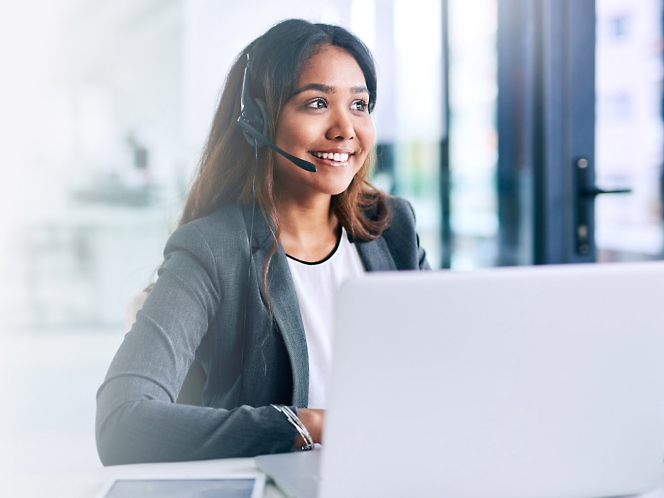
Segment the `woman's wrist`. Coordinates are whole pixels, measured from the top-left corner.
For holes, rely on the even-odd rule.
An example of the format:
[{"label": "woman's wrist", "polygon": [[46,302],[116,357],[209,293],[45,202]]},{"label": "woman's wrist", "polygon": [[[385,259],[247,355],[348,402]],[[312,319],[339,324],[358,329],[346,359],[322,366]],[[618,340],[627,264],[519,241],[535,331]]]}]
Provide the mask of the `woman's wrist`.
[{"label": "woman's wrist", "polygon": [[315,442],[309,432],[306,426],[302,422],[296,413],[289,406],[272,404],[272,407],[283,414],[291,425],[295,428],[298,434],[296,437],[296,443],[302,443],[300,444],[296,444],[295,447],[302,450],[313,450]]},{"label": "woman's wrist", "polygon": [[[301,422],[305,426],[314,442],[315,443],[322,443],[322,436],[324,421],[324,410],[316,409],[308,409],[302,408],[297,410],[297,415]],[[303,438],[298,434],[293,447],[299,447],[303,445]]]}]

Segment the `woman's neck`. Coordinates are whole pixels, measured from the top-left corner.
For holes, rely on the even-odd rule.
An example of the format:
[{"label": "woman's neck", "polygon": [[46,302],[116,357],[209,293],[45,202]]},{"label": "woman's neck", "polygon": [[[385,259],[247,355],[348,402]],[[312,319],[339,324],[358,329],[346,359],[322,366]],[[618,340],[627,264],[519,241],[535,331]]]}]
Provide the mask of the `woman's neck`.
[{"label": "woman's neck", "polygon": [[306,203],[291,201],[284,199],[277,203],[277,209],[280,226],[280,241],[286,253],[300,260],[312,262],[319,261],[326,258],[336,247],[338,235],[338,220],[331,208],[331,196],[320,196]]}]

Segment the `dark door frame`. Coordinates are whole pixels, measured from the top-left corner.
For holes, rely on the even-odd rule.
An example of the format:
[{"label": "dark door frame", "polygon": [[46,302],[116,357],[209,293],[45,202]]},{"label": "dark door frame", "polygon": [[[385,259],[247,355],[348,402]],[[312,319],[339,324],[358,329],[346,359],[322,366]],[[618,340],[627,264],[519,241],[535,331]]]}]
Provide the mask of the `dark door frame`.
[{"label": "dark door frame", "polygon": [[442,62],[441,66],[442,70],[441,80],[442,84],[441,94],[442,114],[442,133],[439,150],[440,170],[441,224],[441,257],[440,268],[449,269],[451,265],[454,242],[451,224],[451,179],[449,142],[450,138],[449,78],[449,0],[441,0],[442,26]]},{"label": "dark door frame", "polygon": [[595,262],[593,189],[594,185],[595,107],[595,0],[498,0],[498,120],[499,142],[498,179],[500,238],[499,264],[545,264]]}]

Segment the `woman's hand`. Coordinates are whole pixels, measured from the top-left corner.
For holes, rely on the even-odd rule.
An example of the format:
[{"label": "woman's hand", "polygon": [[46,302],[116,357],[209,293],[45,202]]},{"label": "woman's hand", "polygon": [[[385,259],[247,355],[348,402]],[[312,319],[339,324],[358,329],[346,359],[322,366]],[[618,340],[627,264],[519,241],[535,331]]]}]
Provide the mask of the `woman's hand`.
[{"label": "woman's hand", "polygon": [[[301,422],[306,427],[314,442],[315,443],[322,443],[322,436],[324,421],[325,410],[319,409],[306,409],[302,408],[297,410],[297,415]],[[306,444],[301,435],[298,434],[294,443],[294,448],[302,447]]]}]

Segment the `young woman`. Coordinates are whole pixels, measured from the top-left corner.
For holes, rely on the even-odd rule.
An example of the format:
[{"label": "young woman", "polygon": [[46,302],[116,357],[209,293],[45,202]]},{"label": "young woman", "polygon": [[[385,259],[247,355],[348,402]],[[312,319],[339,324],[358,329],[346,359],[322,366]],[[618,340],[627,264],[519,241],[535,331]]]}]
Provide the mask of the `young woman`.
[{"label": "young woman", "polygon": [[[378,191],[367,182],[375,130],[370,116],[376,101],[376,74],[371,56],[364,44],[343,28],[291,19],[278,24],[243,50],[229,73],[196,178],[186,203],[180,225],[169,239],[159,277],[115,357],[97,397],[97,446],[103,464],[206,459],[283,452],[322,441],[326,385],[331,359],[333,294],[344,279],[370,271],[428,269],[428,264],[416,234],[413,212],[406,202]],[[202,407],[174,403],[189,369],[196,359],[206,373]],[[265,116],[265,140],[237,123],[241,113],[251,108]],[[313,173],[264,145],[268,139],[282,150],[315,166]],[[243,120],[256,130],[261,122],[250,117]]]}]

